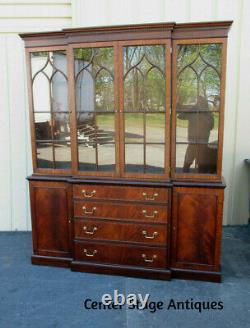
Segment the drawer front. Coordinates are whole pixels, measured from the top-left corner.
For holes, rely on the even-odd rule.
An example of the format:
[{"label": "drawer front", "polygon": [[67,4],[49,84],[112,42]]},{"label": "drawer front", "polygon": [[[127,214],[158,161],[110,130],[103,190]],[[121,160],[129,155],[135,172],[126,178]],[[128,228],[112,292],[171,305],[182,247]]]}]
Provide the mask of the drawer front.
[{"label": "drawer front", "polygon": [[168,201],[168,192],[169,192],[167,188],[158,188],[138,187],[118,186],[96,185],[73,185],[73,194],[74,198],[81,199],[93,199],[93,200],[97,199],[120,200],[138,201],[142,202],[167,203]]},{"label": "drawer front", "polygon": [[128,246],[113,244],[83,242],[75,241],[75,259],[81,261],[89,261],[103,263],[130,265],[137,266],[157,268],[165,268],[167,264],[167,251],[165,248],[149,247]]},{"label": "drawer front", "polygon": [[164,246],[167,242],[167,225],[152,225],[128,223],[124,223],[105,221],[85,219],[79,219],[74,221],[74,234],[75,238],[81,238],[93,240],[100,240],[123,241],[145,243],[151,245],[160,245]]},{"label": "drawer front", "polygon": [[137,220],[145,222],[163,222],[163,223],[167,221],[168,210],[168,206],[151,205],[147,205],[139,204],[137,205],[129,203],[122,203],[116,204],[108,202],[77,201],[74,201],[74,215],[78,217],[91,218],[104,218],[109,219],[132,220]]}]

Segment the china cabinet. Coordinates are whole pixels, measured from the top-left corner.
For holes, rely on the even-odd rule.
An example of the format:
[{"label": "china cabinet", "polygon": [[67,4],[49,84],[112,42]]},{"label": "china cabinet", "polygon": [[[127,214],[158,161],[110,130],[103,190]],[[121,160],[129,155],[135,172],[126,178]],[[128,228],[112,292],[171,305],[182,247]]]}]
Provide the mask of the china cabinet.
[{"label": "china cabinet", "polygon": [[220,261],[221,227],[222,223],[224,184],[221,174],[227,34],[232,21],[182,24],[170,23],[66,29],[61,31],[21,34],[26,49],[33,165],[34,173],[29,177],[34,251],[31,263],[68,267],[76,271],[117,274],[160,279],[180,278],[221,281]]}]

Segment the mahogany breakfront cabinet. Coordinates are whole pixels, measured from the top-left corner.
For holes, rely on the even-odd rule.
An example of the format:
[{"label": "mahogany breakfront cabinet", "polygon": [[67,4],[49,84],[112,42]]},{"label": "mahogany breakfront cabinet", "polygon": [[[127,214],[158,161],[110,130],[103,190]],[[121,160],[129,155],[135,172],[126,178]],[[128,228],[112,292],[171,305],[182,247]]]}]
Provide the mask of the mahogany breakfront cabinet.
[{"label": "mahogany breakfront cabinet", "polygon": [[117,274],[160,279],[181,278],[221,281],[220,256],[224,184],[221,176],[226,55],[227,35],[231,22],[210,22],[181,24],[170,23],[67,29],[57,32],[21,34],[21,38],[25,41],[27,59],[32,147],[34,174],[28,178],[30,186],[34,254],[31,263],[67,267],[77,271]]}]

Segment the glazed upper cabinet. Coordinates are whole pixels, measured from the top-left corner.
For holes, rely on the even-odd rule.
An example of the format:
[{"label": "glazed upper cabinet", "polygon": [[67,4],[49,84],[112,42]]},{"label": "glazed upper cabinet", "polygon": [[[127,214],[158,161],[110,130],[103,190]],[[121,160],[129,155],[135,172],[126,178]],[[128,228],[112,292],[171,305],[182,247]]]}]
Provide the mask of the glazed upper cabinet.
[{"label": "glazed upper cabinet", "polygon": [[71,174],[81,176],[106,176],[128,178],[191,178],[220,180],[221,174],[226,44],[227,22],[221,27],[219,23],[214,29],[221,29],[215,38],[198,24],[190,33],[185,25],[163,24],[148,26],[139,25],[125,31],[118,28],[110,32],[94,31],[93,35],[72,30],[59,33],[60,37],[53,45],[53,40],[47,43],[40,39],[40,47],[34,47],[36,44],[28,34],[23,37],[31,41],[27,48],[27,57],[30,68],[30,79],[31,117],[33,141],[33,165],[36,173]]}]

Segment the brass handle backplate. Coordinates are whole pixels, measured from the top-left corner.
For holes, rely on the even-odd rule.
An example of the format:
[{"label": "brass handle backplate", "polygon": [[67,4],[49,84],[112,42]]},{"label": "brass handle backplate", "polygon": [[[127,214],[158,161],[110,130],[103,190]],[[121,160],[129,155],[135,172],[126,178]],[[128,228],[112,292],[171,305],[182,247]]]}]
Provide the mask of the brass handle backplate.
[{"label": "brass handle backplate", "polygon": [[158,212],[158,211],[155,210],[155,212],[154,210],[152,215],[148,215],[147,212],[147,210],[142,210],[143,215],[144,213],[145,218],[155,218],[157,216]]},{"label": "brass handle backplate", "polygon": [[93,257],[97,254],[97,250],[95,250],[91,253],[89,253],[87,249],[84,249],[84,254],[88,257]]},{"label": "brass handle backplate", "polygon": [[85,198],[89,198],[93,197],[96,193],[96,190],[90,191],[92,192],[87,192],[86,190],[82,190],[82,193]]},{"label": "brass handle backplate", "polygon": [[158,197],[158,193],[154,193],[151,197],[149,196],[148,195],[146,192],[143,192],[142,195],[144,196],[145,200],[153,201],[154,200]]},{"label": "brass handle backplate", "polygon": [[142,258],[144,259],[144,262],[151,263],[155,262],[154,261],[157,257],[157,255],[153,255],[151,259],[148,259],[146,255],[147,254],[142,254]]},{"label": "brass handle backplate", "polygon": [[93,230],[88,230],[87,226],[84,226],[83,229],[84,233],[90,235],[94,235],[94,234],[98,229],[98,228],[94,226],[92,229]]},{"label": "brass handle backplate", "polygon": [[97,208],[95,207],[93,207],[89,212],[85,206],[84,205],[82,208],[84,212],[84,214],[89,214],[93,215],[95,212]]},{"label": "brass handle backplate", "polygon": [[148,231],[143,230],[142,233],[143,236],[147,239],[153,239],[159,235],[158,232],[153,232],[153,233],[150,237],[147,232]]}]

